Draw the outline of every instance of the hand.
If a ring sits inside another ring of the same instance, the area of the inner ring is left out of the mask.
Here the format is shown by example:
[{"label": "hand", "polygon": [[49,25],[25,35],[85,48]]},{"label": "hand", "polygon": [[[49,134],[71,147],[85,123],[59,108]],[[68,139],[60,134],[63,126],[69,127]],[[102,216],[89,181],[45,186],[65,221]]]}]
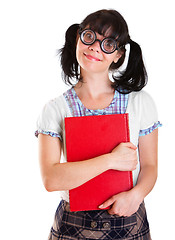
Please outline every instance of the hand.
[{"label": "hand", "polygon": [[133,144],[131,142],[127,142],[125,143],[121,143],[115,148],[113,150],[110,154],[111,165],[111,169],[122,171],[130,171],[135,170],[138,162],[137,159],[137,153],[136,151],[137,147]]},{"label": "hand", "polygon": [[111,207],[108,211],[108,213],[112,215],[125,216],[129,217],[130,216],[136,212],[139,208],[140,204],[142,203],[143,199],[140,195],[140,194],[135,191],[134,188],[129,191],[120,193],[116,195],[115,195],[99,206],[100,209],[107,208],[105,207],[111,206]]}]

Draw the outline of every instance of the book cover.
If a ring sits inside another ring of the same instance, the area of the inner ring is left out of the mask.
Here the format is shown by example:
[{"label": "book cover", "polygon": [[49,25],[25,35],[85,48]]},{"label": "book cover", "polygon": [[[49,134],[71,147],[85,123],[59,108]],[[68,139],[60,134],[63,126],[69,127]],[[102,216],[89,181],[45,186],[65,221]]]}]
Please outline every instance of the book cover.
[{"label": "book cover", "polygon": [[[96,116],[70,117],[65,118],[65,127],[66,143],[67,161],[69,162],[80,161],[89,159],[111,152],[119,143],[124,142],[130,142],[129,132],[129,128],[128,113],[125,114],[102,115]],[[99,210],[98,206],[108,199],[112,196],[118,193],[129,190],[133,187],[132,175],[132,171],[125,171],[109,170],[99,175],[80,186],[69,191],[70,203],[70,210],[73,211]]]}]

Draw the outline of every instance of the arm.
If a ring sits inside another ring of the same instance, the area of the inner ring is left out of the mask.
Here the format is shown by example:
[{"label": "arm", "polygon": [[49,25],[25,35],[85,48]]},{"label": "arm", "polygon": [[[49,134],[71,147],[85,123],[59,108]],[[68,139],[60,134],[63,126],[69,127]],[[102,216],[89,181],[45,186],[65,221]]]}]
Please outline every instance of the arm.
[{"label": "arm", "polygon": [[130,191],[121,193],[114,196],[105,202],[100,208],[104,208],[112,204],[113,204],[111,209],[109,211],[110,214],[116,214],[122,216],[129,216],[136,212],[138,209],[141,203],[154,186],[157,178],[157,157],[158,135],[158,128],[151,133],[145,136],[141,136],[139,139],[139,147],[140,167],[140,171],[137,183],[137,185],[132,189]]},{"label": "arm", "polygon": [[136,147],[131,143],[122,143],[112,151],[112,153],[107,154],[91,159],[83,161],[76,162],[72,162],[60,163],[61,155],[61,151],[62,145],[60,140],[47,135],[40,134],[38,137],[39,141],[39,154],[41,173],[43,181],[45,187],[48,191],[52,191],[69,190],[79,186],[98,175],[109,169],[114,169],[126,171],[135,169],[137,164],[136,151]]},{"label": "arm", "polygon": [[41,173],[44,185],[47,190],[50,191],[69,190],[78,186],[84,183],[90,179],[107,170],[108,170],[108,165],[107,156],[103,156],[99,157],[93,159],[92,164],[90,160],[82,161],[78,162],[60,163],[61,155],[62,144],[59,138],[55,138],[46,135],[40,134],[38,138],[39,138],[39,154]]},{"label": "arm", "polygon": [[145,136],[141,136],[139,139],[139,151],[141,168],[136,187],[135,188],[136,193],[140,194],[142,199],[143,199],[147,196],[154,186],[156,182],[157,178],[157,168],[158,162],[157,164],[158,148],[158,128],[151,133]]}]

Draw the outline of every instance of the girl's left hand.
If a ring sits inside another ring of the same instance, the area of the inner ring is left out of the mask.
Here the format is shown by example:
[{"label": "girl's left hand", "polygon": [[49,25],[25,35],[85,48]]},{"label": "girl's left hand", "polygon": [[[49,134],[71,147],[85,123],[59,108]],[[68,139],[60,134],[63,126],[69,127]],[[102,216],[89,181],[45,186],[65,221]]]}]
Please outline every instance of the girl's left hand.
[{"label": "girl's left hand", "polygon": [[138,193],[134,191],[134,188],[129,191],[120,193],[116,195],[115,195],[109,199],[101,205],[98,207],[101,209],[105,208],[111,205],[112,205],[110,209],[108,211],[109,214],[113,215],[126,216],[128,217],[135,213],[139,208],[140,204],[142,203],[143,199]]}]

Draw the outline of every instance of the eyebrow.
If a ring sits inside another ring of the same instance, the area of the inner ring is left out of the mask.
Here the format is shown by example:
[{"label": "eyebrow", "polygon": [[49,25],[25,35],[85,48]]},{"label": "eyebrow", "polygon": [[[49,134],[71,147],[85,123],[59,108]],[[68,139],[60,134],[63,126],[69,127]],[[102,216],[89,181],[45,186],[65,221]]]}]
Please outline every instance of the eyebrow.
[{"label": "eyebrow", "polygon": [[[97,31],[89,27],[90,28],[85,28],[84,30],[81,31],[84,31],[86,29],[90,29],[92,31],[104,37],[105,38],[109,38],[113,39],[117,41],[117,38],[114,37],[109,35],[108,37],[106,34],[106,36],[101,33],[100,33]],[[105,34],[107,31],[106,29],[106,31]]]}]

